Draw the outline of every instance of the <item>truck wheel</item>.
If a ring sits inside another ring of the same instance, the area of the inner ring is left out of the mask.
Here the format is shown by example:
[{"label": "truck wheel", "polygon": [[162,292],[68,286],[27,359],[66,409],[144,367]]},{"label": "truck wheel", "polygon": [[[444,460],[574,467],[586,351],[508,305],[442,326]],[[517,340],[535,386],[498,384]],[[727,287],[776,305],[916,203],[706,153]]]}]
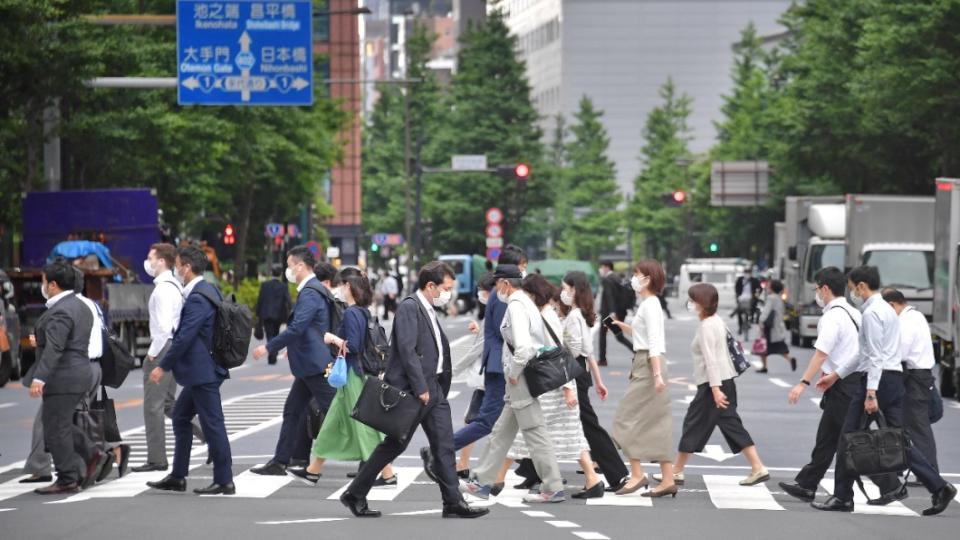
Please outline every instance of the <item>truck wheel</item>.
[{"label": "truck wheel", "polygon": [[10,381],[13,368],[13,363],[12,358],[9,352],[3,352],[0,361],[0,387],[5,386]]},{"label": "truck wheel", "polygon": [[941,365],[940,370],[940,392],[942,397],[954,397],[956,394],[956,388],[955,379],[957,375],[956,371]]},{"label": "truck wheel", "polygon": [[793,331],[791,331],[790,336],[791,334],[790,342],[791,340],[791,345],[795,346],[799,346],[800,344],[800,338],[798,333]]}]

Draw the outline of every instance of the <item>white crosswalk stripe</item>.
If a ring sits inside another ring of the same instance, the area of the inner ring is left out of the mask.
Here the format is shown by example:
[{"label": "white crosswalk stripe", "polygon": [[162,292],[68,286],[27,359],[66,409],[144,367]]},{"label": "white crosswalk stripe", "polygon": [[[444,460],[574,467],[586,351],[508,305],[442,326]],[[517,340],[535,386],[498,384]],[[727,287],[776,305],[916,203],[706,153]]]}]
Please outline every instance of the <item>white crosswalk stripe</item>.
[{"label": "white crosswalk stripe", "polygon": [[[371,501],[393,501],[407,488],[414,482],[423,469],[419,467],[394,467],[393,470],[397,477],[398,484],[394,487],[387,486],[374,488],[367,494],[367,499]],[[339,498],[349,485],[348,483],[326,498],[329,500],[338,500]]]},{"label": "white crosswalk stripe", "polygon": [[[883,506],[871,506],[867,504],[867,500],[859,490],[860,489],[854,488],[854,513],[858,514],[873,515],[904,516],[917,517],[919,514],[908,508],[901,502],[896,502]],[[864,486],[871,499],[879,497],[880,493],[879,489],[873,482],[866,478],[863,479]],[[832,494],[834,487],[832,480],[821,480],[821,487]]]},{"label": "white crosswalk stripe", "polygon": [[777,502],[764,483],[752,486],[740,486],[738,477],[714,475],[704,475],[703,479],[713,504],[719,509],[764,510],[786,510]]}]

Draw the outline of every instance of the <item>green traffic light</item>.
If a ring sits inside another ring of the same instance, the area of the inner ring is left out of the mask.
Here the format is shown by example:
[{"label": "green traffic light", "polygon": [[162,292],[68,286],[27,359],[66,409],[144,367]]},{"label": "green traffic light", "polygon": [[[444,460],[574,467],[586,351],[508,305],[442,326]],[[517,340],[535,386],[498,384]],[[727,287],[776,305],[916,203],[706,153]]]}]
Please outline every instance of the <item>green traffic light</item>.
[{"label": "green traffic light", "polygon": [[709,249],[711,253],[715,253],[719,251],[719,245],[715,242],[710,244]]},{"label": "green traffic light", "polygon": [[373,252],[378,252],[379,250],[379,245],[374,243],[370,245],[372,246],[371,247],[370,250]]}]

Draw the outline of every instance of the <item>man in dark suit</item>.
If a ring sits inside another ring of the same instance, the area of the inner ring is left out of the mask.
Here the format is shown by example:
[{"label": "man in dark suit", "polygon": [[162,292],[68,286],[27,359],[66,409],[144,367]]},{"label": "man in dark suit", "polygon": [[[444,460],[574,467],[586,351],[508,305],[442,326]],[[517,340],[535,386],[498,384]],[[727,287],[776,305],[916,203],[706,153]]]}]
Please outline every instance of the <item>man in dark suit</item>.
[{"label": "man in dark suit", "polygon": [[[619,275],[613,271],[613,263],[609,261],[600,262],[599,270],[602,285],[600,312],[601,319],[613,314],[617,320],[624,321],[628,312],[623,306],[618,296],[622,288]],[[599,352],[598,365],[603,366],[608,365],[607,358],[607,332],[611,330],[601,323],[599,338]],[[614,333],[614,338],[633,353],[633,344],[621,333]]]},{"label": "man in dark suit", "polygon": [[218,289],[204,280],[203,275],[207,265],[207,258],[204,252],[193,246],[178,249],[175,265],[175,273],[184,285],[185,302],[181,314],[180,322],[166,354],[150,376],[151,383],[158,384],[166,372],[172,371],[176,382],[183,387],[175,404],[172,421],[175,438],[175,450],[172,473],[160,481],[147,483],[151,488],[185,492],[193,437],[192,419],[198,416],[214,467],[213,483],[206,487],[194,489],[197,494],[234,494],[231,451],[223,416],[220,389],[222,382],[229,377],[228,370],[218,364],[212,356],[213,338],[217,309],[209,297],[222,298]]},{"label": "man in dark suit", "polygon": [[47,300],[47,309],[36,322],[37,360],[23,382],[29,385],[31,398],[43,397],[42,418],[45,445],[52,456],[57,474],[56,482],[47,487],[36,489],[37,494],[72,493],[90,485],[107,460],[106,454],[94,447],[84,431],[73,423],[74,411],[89,391],[93,373],[88,356],[93,317],[89,309],[73,292],[76,280],[74,269],[64,262],[55,262],[44,266],[42,273],[42,294]]},{"label": "man in dark suit", "polygon": [[250,469],[255,474],[284,476],[290,462],[297,430],[302,426],[301,422],[310,398],[314,398],[322,411],[327,410],[336,392],[328,383],[325,376],[326,367],[334,360],[324,340],[325,333],[331,332],[329,304],[321,291],[321,285],[314,272],[315,260],[311,251],[304,246],[297,246],[288,251],[286,277],[297,284],[298,298],[286,329],[274,339],[254,350],[253,356],[256,360],[270,353],[275,354],[282,348],[286,348],[294,380],[284,405],[283,420],[273,459],[263,466]]},{"label": "man in dark suit", "polygon": [[[453,433],[450,406],[446,399],[451,379],[451,361],[449,344],[438,322],[435,307],[441,307],[450,301],[455,283],[455,275],[449,265],[435,260],[424,266],[419,272],[417,293],[401,302],[396,313],[392,335],[390,357],[384,376],[385,382],[417,396],[424,405],[419,423],[423,428],[437,462],[433,469],[438,477],[443,501],[442,517],[478,518],[489,513],[488,509],[475,509],[466,504],[459,492],[453,445]],[[405,450],[409,440],[401,441],[388,435],[371,455],[339,499],[356,517],[379,517],[381,512],[369,509],[366,498],[379,472]],[[411,430],[411,436],[417,427],[415,423]]]},{"label": "man in dark suit", "polygon": [[759,279],[753,276],[752,268],[747,267],[744,271],[744,274],[738,278],[735,284],[735,293],[738,309],[744,312],[748,318],[748,322],[759,322],[754,320],[755,313],[758,317],[760,314],[755,312],[762,290],[762,285]]},{"label": "man in dark suit", "polygon": [[[272,278],[261,285],[256,304],[255,311],[258,323],[262,325],[267,341],[273,340],[279,333],[281,324],[287,319],[290,312],[291,304],[289,293],[286,283],[280,279],[284,268],[280,264],[272,266]],[[268,364],[272,365],[277,363],[277,352],[271,352],[268,357]]]}]

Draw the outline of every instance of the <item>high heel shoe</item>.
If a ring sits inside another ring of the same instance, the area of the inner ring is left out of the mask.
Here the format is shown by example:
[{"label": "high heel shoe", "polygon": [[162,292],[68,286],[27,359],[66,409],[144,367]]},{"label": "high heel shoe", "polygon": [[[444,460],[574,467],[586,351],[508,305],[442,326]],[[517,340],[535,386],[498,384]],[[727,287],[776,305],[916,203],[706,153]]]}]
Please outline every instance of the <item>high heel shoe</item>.
[{"label": "high heel shoe", "polygon": [[536,479],[526,479],[522,482],[514,486],[513,485],[514,489],[524,490],[528,490],[538,483]]},{"label": "high heel shoe", "polygon": [[678,492],[678,487],[675,483],[673,486],[659,490],[653,490],[647,491],[641,494],[641,497],[656,498],[660,498],[669,495],[675,499]]},{"label": "high heel shoe", "polygon": [[496,496],[500,494],[501,493],[505,486],[504,482],[498,482],[493,484],[491,488],[490,493],[492,496]]},{"label": "high heel shoe", "polygon": [[616,495],[626,495],[634,493],[639,490],[648,486],[649,482],[645,474],[641,481],[629,488],[629,482],[621,489],[615,492]]}]

